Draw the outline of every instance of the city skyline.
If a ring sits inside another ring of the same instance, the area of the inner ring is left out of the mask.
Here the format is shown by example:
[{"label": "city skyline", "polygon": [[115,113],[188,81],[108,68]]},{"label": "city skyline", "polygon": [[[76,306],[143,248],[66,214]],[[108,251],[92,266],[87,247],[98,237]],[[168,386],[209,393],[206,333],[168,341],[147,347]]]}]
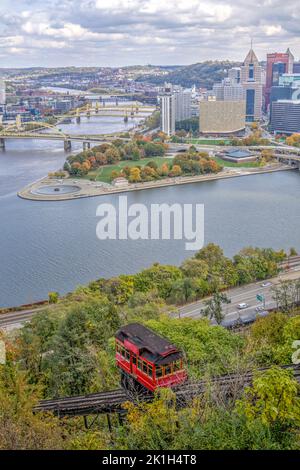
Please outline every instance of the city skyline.
[{"label": "city skyline", "polygon": [[0,7],[0,67],[28,67],[35,66],[54,67],[75,65],[80,66],[119,66],[145,64],[149,63],[159,65],[184,65],[209,60],[231,60],[242,61],[250,45],[251,38],[259,60],[265,60],[267,52],[290,47],[296,59],[300,57],[300,46],[297,40],[299,16],[296,0],[288,0],[283,9],[280,0],[267,0],[253,4],[246,1],[221,0],[217,2],[190,0],[183,2],[166,0],[162,3],[157,0],[51,0],[31,0],[19,0],[11,13],[11,3],[7,0],[2,0]]}]

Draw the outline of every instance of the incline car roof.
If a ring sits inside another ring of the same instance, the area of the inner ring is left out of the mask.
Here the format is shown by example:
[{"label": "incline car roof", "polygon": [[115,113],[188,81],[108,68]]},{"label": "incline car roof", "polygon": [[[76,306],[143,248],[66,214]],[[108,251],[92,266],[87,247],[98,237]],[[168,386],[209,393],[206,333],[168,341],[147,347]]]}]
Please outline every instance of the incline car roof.
[{"label": "incline car roof", "polygon": [[131,342],[139,348],[139,350],[146,349],[153,356],[164,356],[168,355],[172,353],[177,353],[178,351],[177,347],[148,328],[138,323],[132,323],[120,328],[116,335],[116,338],[123,342],[127,340]]}]

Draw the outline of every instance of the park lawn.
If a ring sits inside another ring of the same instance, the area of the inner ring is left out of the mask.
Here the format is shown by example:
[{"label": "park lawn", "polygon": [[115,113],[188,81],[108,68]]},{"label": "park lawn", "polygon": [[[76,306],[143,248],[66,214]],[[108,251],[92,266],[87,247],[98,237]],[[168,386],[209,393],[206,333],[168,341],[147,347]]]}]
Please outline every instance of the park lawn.
[{"label": "park lawn", "polygon": [[91,171],[83,178],[87,179],[91,179],[108,183],[112,182],[111,181],[111,174],[114,170],[119,171],[126,166],[131,167],[141,166],[142,167],[147,165],[150,161],[154,161],[160,168],[164,163],[171,164],[174,158],[158,157],[150,157],[148,158],[144,158],[140,160],[135,161],[131,160],[127,160],[121,161],[116,164],[112,165],[107,165],[103,166],[96,170]]},{"label": "park lawn", "polygon": [[225,167],[231,167],[250,168],[255,168],[260,167],[260,163],[256,162],[248,162],[240,163],[240,164],[228,161],[226,161],[218,157],[212,157],[217,163]]},{"label": "park lawn", "polygon": [[218,145],[221,143],[219,142],[224,142],[225,145],[229,145],[231,144],[231,140],[225,139],[200,139],[194,138],[196,139],[191,139],[187,140],[187,143],[202,145]]}]

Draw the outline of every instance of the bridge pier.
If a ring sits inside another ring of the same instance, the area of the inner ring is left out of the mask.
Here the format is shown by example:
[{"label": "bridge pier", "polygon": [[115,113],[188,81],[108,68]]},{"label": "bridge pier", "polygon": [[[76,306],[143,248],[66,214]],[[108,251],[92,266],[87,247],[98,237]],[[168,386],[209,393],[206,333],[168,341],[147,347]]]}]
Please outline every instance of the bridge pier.
[{"label": "bridge pier", "polygon": [[64,140],[64,151],[66,151],[66,152],[71,150],[72,146],[71,148],[71,140]]},{"label": "bridge pier", "polygon": [[0,138],[0,149],[3,149],[4,151],[5,147],[5,139],[4,138]]},{"label": "bridge pier", "polygon": [[89,142],[83,142],[83,149],[84,151],[91,148],[91,143]]}]

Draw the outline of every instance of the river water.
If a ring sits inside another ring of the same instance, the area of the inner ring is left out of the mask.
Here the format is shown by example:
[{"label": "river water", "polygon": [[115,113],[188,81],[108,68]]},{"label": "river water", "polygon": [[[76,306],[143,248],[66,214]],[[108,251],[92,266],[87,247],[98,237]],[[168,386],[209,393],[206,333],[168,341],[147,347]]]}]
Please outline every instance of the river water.
[{"label": "river water", "polygon": [[[62,166],[66,156],[61,142],[29,141],[7,141],[5,152],[0,153],[0,307],[12,306],[45,299],[49,291],[57,291],[62,294],[72,290],[79,285],[100,277],[108,277],[124,273],[133,273],[156,262],[178,264],[194,253],[185,250],[185,241],[110,240],[99,241],[96,236],[96,209],[99,203],[109,202],[117,205],[119,195],[114,195],[68,201],[50,202],[27,201],[17,197],[17,191],[29,183]],[[243,247],[249,245],[287,249],[294,245],[300,252],[300,175],[297,170],[171,187],[128,193],[128,203],[144,203],[148,206],[152,203],[205,203],[205,243],[213,242],[222,246],[229,257]],[[98,132],[111,132],[125,128],[122,118],[92,118],[79,124],[65,125],[65,129],[71,133]]]}]

